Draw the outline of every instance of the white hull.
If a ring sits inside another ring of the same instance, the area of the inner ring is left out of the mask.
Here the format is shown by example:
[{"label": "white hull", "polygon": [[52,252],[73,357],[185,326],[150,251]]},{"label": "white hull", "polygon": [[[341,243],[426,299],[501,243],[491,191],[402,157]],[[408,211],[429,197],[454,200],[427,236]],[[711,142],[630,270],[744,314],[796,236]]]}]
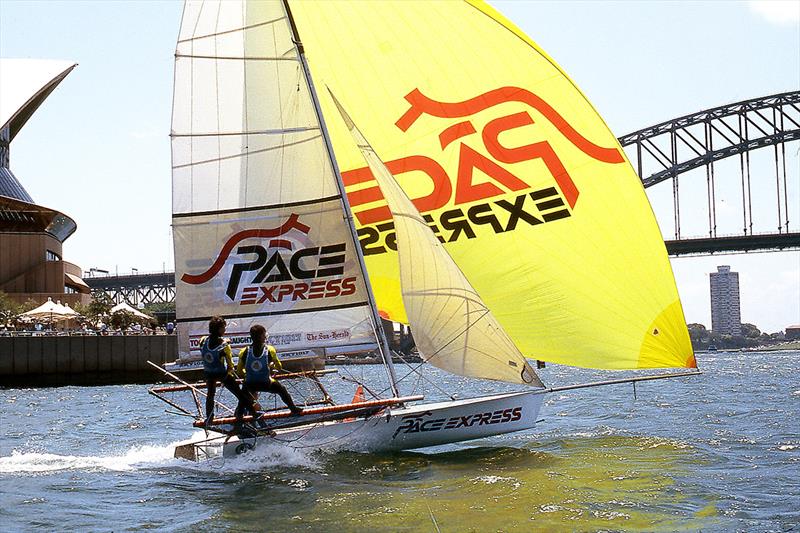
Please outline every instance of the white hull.
[{"label": "white hull", "polygon": [[[370,452],[394,451],[421,448],[475,439],[533,428],[536,422],[544,397],[544,391],[515,393],[399,408],[388,408],[383,414],[364,419],[331,421],[295,427],[276,431],[274,436],[262,436],[251,438],[232,438],[223,445],[223,456],[230,457],[243,453],[262,444],[269,445],[279,444],[299,448],[318,448]],[[217,454],[209,450],[199,452],[198,457]]]}]

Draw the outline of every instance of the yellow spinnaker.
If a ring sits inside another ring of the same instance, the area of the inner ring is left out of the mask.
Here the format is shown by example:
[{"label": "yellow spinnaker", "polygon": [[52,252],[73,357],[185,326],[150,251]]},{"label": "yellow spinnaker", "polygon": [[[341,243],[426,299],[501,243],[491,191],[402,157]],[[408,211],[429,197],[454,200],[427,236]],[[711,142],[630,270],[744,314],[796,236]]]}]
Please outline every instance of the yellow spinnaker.
[{"label": "yellow spinnaker", "polygon": [[[663,241],[642,185],[610,130],[575,85],[546,54],[512,24],[487,5],[477,2],[325,2],[289,2],[317,86],[327,86],[338,96],[372,144],[497,319],[526,356],[569,365],[613,369],[695,366],[685,321]],[[397,321],[406,321],[401,295],[392,218],[377,184],[324,90],[319,93],[358,227],[372,283],[381,313]]]}]

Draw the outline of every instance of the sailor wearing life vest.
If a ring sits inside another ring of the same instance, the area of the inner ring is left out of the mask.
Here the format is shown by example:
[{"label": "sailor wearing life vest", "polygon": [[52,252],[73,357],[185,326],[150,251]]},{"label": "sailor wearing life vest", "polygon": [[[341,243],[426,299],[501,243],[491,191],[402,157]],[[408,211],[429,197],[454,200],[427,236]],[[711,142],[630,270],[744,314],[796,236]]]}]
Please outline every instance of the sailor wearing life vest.
[{"label": "sailor wearing life vest", "polygon": [[223,338],[226,326],[225,320],[218,316],[210,318],[209,325],[209,336],[201,338],[200,347],[207,389],[206,406],[206,428],[210,425],[214,415],[215,397],[217,381],[220,381],[240,402],[247,401],[248,396],[243,394],[236,379],[235,371],[232,359],[232,352],[227,340]]},{"label": "sailor wearing life vest", "polygon": [[266,344],[267,338],[266,329],[261,325],[256,324],[250,328],[251,344],[240,351],[237,367],[237,373],[244,376],[243,395],[248,398],[244,401],[240,401],[237,411],[237,416],[241,415],[245,409],[250,409],[253,404],[256,392],[263,391],[278,394],[294,416],[302,413],[302,409],[296,406],[286,388],[276,379],[272,375],[272,368],[276,371],[282,371],[282,366],[274,347]]}]

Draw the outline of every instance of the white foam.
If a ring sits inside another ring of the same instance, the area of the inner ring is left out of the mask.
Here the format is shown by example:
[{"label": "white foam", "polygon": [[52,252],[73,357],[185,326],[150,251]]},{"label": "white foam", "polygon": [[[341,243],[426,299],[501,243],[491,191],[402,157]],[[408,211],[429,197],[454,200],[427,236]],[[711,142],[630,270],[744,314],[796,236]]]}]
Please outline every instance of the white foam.
[{"label": "white foam", "polygon": [[162,446],[145,445],[133,447],[121,455],[97,456],[85,456],[61,455],[49,453],[13,451],[11,456],[0,457],[0,473],[7,473],[12,474],[53,472],[69,470],[95,470],[128,471],[143,467],[152,467],[173,461],[174,444]]},{"label": "white foam", "polygon": [[500,483],[509,484],[515,488],[519,488],[521,484],[518,480],[512,477],[507,477],[492,475],[485,475],[474,478],[470,480],[473,484],[477,484],[481,483],[489,485]]},{"label": "white foam", "polygon": [[197,462],[174,458],[175,446],[182,444],[205,441],[207,437],[203,431],[197,431],[189,439],[164,445],[138,445],[130,448],[121,454],[89,456],[63,455],[38,451],[14,450],[10,456],[0,457],[0,474],[50,473],[64,471],[129,471],[161,467],[174,467],[205,471],[232,472],[250,472],[274,468],[299,467],[314,469],[320,467],[322,451],[315,448],[305,448],[297,449],[278,442],[258,443],[254,449],[242,455],[231,458],[218,458]]},{"label": "white foam", "polygon": [[232,458],[216,459],[206,462],[194,463],[195,467],[204,469],[209,468],[215,469],[224,468],[225,472],[250,472],[267,469],[291,467],[299,467],[311,469],[317,469],[320,465],[320,451],[314,448],[294,448],[281,443],[265,442],[259,442],[255,448],[241,455]]}]

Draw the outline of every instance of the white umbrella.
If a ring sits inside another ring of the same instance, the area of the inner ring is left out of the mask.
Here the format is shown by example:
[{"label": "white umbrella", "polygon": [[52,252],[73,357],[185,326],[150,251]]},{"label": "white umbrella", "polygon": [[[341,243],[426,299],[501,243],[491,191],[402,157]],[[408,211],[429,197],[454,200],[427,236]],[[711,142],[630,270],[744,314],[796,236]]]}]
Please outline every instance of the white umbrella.
[{"label": "white umbrella", "polygon": [[60,299],[55,304],[58,309],[59,314],[63,317],[69,319],[80,317],[79,313],[74,310],[68,304],[61,304]]},{"label": "white umbrella", "polygon": [[[36,308],[20,315],[20,318],[33,320],[50,322],[71,318],[72,315],[64,315],[68,308],[66,308],[59,303],[52,302],[52,298],[48,297],[47,301],[43,304]],[[77,314],[73,310],[69,309],[72,314]]]},{"label": "white umbrella", "polygon": [[112,315],[118,312],[127,312],[135,316],[140,319],[153,320],[153,317],[143,313],[124,302],[122,302],[111,308],[110,312]]}]

